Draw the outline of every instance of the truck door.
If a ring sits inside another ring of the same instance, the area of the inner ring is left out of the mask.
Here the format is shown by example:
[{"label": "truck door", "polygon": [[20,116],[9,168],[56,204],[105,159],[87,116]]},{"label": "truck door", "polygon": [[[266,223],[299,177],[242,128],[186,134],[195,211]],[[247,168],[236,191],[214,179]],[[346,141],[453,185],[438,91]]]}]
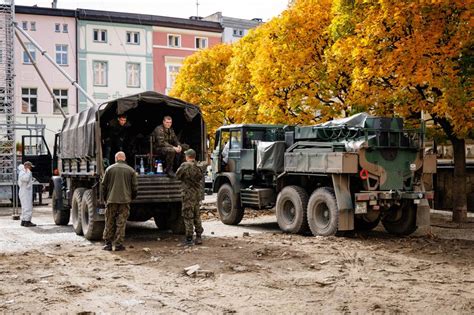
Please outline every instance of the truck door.
[{"label": "truck door", "polygon": [[30,135],[22,136],[22,163],[29,161],[33,163],[34,167],[33,172],[33,176],[41,183],[49,183],[50,179],[52,175],[52,157],[48,147],[45,140],[43,136]]}]

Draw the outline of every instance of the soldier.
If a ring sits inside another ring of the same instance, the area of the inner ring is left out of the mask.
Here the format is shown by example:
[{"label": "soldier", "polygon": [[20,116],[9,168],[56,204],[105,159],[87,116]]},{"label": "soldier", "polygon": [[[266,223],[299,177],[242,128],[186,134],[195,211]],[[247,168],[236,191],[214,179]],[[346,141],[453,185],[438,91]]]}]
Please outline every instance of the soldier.
[{"label": "soldier", "polygon": [[117,118],[109,122],[104,139],[104,161],[107,167],[108,166],[117,152],[122,151],[126,152],[127,156],[129,154],[128,150],[130,138],[129,136],[131,125],[127,120],[127,116],[124,114],[120,114]]},{"label": "soldier", "polygon": [[126,222],[129,215],[130,203],[137,195],[137,179],[135,171],[125,163],[126,157],[124,152],[118,151],[115,156],[116,163],[107,168],[106,172],[101,184],[106,204],[106,223],[103,235],[105,243],[104,250],[112,251],[112,243],[115,243],[115,251],[120,251],[125,250],[123,243],[124,239]]},{"label": "soldier", "polygon": [[184,194],[182,208],[182,214],[185,226],[185,236],[184,245],[188,246],[193,245],[193,226],[196,233],[195,245],[199,245],[202,244],[202,240],[201,236],[203,231],[200,215],[200,204],[202,193],[203,171],[203,165],[201,165],[195,160],[196,156],[196,152],[192,149],[187,149],[185,153],[186,162],[183,162],[177,171],[176,177],[182,181]]},{"label": "soldier", "polygon": [[172,118],[169,116],[165,116],[163,119],[163,124],[159,126],[152,132],[156,142],[155,147],[157,153],[163,156],[165,160],[165,173],[170,177],[175,177],[176,175],[173,170],[175,158],[181,163],[182,152],[189,148],[186,144],[181,144],[178,139],[173,129],[171,128],[172,124]]}]

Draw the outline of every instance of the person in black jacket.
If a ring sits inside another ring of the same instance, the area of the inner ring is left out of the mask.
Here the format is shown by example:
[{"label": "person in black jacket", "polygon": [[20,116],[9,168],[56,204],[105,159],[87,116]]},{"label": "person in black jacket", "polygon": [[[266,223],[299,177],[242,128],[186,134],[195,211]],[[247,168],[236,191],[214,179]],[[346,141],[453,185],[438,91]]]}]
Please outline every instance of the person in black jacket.
[{"label": "person in black jacket", "polygon": [[115,154],[120,151],[123,151],[128,157],[130,152],[129,148],[130,140],[130,136],[131,124],[127,120],[127,116],[124,114],[120,114],[117,118],[110,121],[104,135],[104,154],[103,152],[104,162],[106,167],[110,165],[110,161],[114,161]]}]

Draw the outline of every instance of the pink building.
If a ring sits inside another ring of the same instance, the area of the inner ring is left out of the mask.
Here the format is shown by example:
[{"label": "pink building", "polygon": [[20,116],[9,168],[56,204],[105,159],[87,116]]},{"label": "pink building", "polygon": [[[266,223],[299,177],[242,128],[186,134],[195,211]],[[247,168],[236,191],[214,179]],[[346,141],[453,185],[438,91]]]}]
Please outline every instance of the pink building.
[{"label": "pink building", "polygon": [[[15,19],[19,26],[24,30],[74,79],[76,78],[76,27],[75,10],[69,10],[20,6],[16,6],[16,14]],[[62,127],[63,119],[59,111],[54,108],[53,100],[38,75],[27,55],[15,37],[15,66],[16,80],[15,97],[16,119],[18,123],[25,123],[27,117],[31,123],[35,116],[46,125],[45,137],[51,150],[54,139],[54,133]],[[23,41],[32,55],[50,87],[56,96],[64,111],[68,114],[73,114],[77,112],[76,90],[53,65],[42,56],[40,51],[33,46],[26,38],[21,35]]]},{"label": "pink building", "polygon": [[180,69],[185,58],[189,56],[200,49],[211,47],[222,42],[222,28],[219,23],[196,20],[174,19],[182,22],[182,25],[173,27],[157,26],[153,26],[153,50],[154,84],[154,90],[164,94],[168,94],[174,84],[176,76]]}]

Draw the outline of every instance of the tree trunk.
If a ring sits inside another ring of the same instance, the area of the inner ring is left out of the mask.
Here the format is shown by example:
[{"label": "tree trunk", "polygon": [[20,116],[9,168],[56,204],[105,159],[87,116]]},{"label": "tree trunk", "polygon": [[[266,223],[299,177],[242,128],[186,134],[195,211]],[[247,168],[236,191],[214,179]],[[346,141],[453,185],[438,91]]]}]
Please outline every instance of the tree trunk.
[{"label": "tree trunk", "polygon": [[450,139],[453,145],[454,171],[453,184],[453,222],[457,222],[459,223],[467,221],[467,203],[466,180],[466,164],[465,143],[465,139],[458,139],[453,137]]}]

